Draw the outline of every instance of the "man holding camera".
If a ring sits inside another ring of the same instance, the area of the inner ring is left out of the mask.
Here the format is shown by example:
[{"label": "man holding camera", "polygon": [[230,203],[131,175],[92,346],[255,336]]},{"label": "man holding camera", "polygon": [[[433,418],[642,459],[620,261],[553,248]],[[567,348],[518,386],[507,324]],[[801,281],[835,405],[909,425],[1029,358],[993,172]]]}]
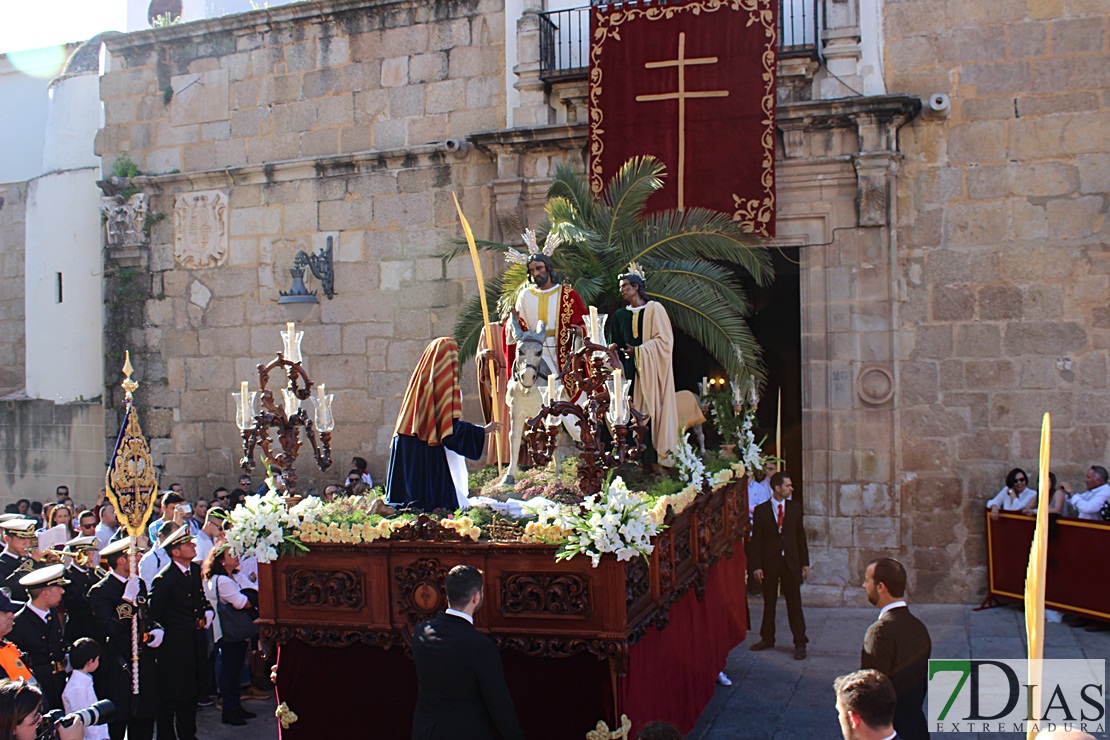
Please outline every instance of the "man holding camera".
[{"label": "man holding camera", "polygon": [[[131,740],[153,740],[158,704],[158,695],[155,654],[164,637],[164,631],[149,619],[146,587],[138,575],[131,573],[129,558],[131,539],[127,537],[110,544],[101,552],[102,561],[111,571],[89,591],[89,599],[98,629],[106,635],[97,684],[99,695],[111,700],[118,710],[108,727],[111,740],[123,740],[125,734]],[[132,622],[138,618],[139,645],[139,695],[132,697]]]},{"label": "man holding camera", "polygon": [[158,656],[159,707],[157,724],[159,740],[196,740],[196,715],[199,698],[207,681],[206,629],[211,626],[215,613],[203,592],[200,565],[192,561],[196,555],[196,543],[186,527],[178,527],[162,544],[171,561],[153,580],[150,603],[150,616],[165,630],[165,639]]}]

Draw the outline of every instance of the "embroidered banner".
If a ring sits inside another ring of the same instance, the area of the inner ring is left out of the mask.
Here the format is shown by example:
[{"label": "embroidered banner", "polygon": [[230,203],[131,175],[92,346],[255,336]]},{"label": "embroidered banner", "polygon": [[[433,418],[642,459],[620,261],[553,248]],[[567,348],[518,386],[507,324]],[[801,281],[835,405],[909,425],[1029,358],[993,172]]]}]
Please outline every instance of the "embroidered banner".
[{"label": "embroidered banner", "polygon": [[774,236],[775,224],[774,146],[777,49],[777,0],[694,0],[684,3],[597,6],[592,13],[589,94],[590,184],[596,194],[628,158],[651,153],[667,164],[667,185],[648,202],[649,209],[703,207],[730,213],[759,236]]}]

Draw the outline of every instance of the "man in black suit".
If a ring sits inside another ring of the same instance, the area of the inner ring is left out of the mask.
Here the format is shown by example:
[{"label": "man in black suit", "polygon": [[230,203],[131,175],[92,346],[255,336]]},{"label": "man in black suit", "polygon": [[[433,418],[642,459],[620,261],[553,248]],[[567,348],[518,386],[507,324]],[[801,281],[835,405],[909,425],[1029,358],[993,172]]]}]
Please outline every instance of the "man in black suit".
[{"label": "man in black suit", "polygon": [[164,641],[157,653],[157,670],[159,693],[157,732],[159,740],[196,740],[196,715],[199,697],[203,691],[207,676],[206,629],[210,627],[215,614],[203,591],[199,564],[192,562],[196,554],[196,545],[187,527],[180,527],[165,539],[162,546],[172,559],[153,580],[150,601],[150,617],[164,629]]},{"label": "man in black suit", "polygon": [[837,698],[836,706],[844,740],[892,740],[897,737],[892,724],[896,702],[896,693],[890,680],[883,674],[875,670],[862,670],[837,678],[833,683]]},{"label": "man in black suit", "polygon": [[771,477],[772,498],[756,507],[753,513],[753,531],[750,566],[757,581],[761,583],[764,606],[760,631],[761,640],[750,647],[753,652],[775,647],[775,621],[777,598],[780,587],[785,601],[795,648],[794,659],[805,660],[807,641],[805,620],[801,605],[800,588],[803,581],[808,579],[810,569],[807,543],[801,505],[789,499],[794,490],[790,477],[779,471]]},{"label": "man in black suit", "polygon": [[897,702],[893,722],[899,738],[911,740],[928,740],[929,732],[922,706],[926,696],[928,663],[931,653],[931,641],[927,628],[909,610],[904,599],[907,573],[901,563],[891,558],[882,558],[867,566],[864,585],[870,603],[881,608],[878,620],[869,627],[866,633],[861,658],[861,668],[878,670],[890,678],[897,695]]},{"label": "man in black suit", "polygon": [[[72,560],[66,567],[66,578],[71,582],[65,588],[63,599],[66,617],[64,635],[66,645],[73,645],[79,638],[88,637],[102,645],[104,638],[102,631],[97,628],[88,599],[88,592],[103,574],[98,574],[91,561],[97,543],[96,536],[78,536],[65,543],[65,551],[74,553]],[[83,561],[84,566],[78,564]]]},{"label": "man in black suit", "polygon": [[37,524],[32,518],[14,517],[0,522],[0,530],[3,534],[4,547],[0,555],[0,586],[8,588],[12,599],[19,602],[26,602],[27,594],[25,588],[19,585],[19,579],[42,565],[36,550],[37,540],[36,528]]},{"label": "man in black suit", "polygon": [[445,583],[449,609],[434,619],[417,625],[413,637],[413,655],[418,681],[418,695],[413,722],[413,740],[494,740],[498,731],[504,740],[522,740],[524,736],[504,676],[500,655],[494,642],[476,630],[472,619],[482,602],[482,573],[471,566],[457,565],[449,572]]},{"label": "man in black suit", "polygon": [[[107,725],[112,740],[153,740],[158,701],[158,694],[155,654],[164,637],[164,631],[149,620],[146,587],[137,574],[131,575],[129,558],[130,536],[106,546],[101,552],[101,562],[110,569],[108,575],[90,589],[88,596],[97,629],[105,635],[96,687],[99,698],[112,700],[116,708],[113,720]],[[137,697],[132,695],[132,621],[137,618],[139,622],[139,693]]]},{"label": "man in black suit", "polygon": [[60,563],[33,571],[22,578],[20,583],[30,595],[30,599],[16,615],[13,628],[8,637],[25,655],[42,691],[48,709],[63,709],[61,697],[66,681],[66,646],[63,639],[62,619],[57,610],[62,601],[65,586],[69,583],[65,578],[65,567]]}]

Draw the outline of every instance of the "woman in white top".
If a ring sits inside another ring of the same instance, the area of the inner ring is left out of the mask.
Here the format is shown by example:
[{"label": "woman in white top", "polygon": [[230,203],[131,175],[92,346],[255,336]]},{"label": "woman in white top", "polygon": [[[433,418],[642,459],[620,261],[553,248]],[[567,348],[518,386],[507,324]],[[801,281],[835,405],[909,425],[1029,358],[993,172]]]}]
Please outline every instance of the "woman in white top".
[{"label": "woman in white top", "polygon": [[986,504],[986,508],[990,510],[991,519],[997,519],[1000,511],[1022,511],[1036,500],[1036,491],[1028,487],[1028,477],[1024,470],[1016,468],[1009,472],[1006,478],[1006,485],[991,499]]},{"label": "woman in white top", "polygon": [[[239,676],[247,654],[248,640],[230,641],[224,638],[220,618],[213,622],[215,643],[219,650],[221,662],[217,681],[222,702],[222,720],[224,724],[245,725],[245,720],[257,716],[241,707],[239,685]],[[201,569],[207,598],[220,616],[219,604],[222,603],[236,610],[245,610],[251,607],[251,602],[231,575],[239,565],[239,560],[230,550],[226,543],[212,548]]]}]

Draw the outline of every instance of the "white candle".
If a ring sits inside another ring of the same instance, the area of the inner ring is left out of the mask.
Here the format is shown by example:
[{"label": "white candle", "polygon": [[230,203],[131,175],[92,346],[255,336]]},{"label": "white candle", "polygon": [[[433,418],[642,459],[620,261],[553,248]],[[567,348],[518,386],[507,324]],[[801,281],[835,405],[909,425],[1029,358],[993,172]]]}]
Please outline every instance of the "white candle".
[{"label": "white candle", "polygon": [[295,322],[287,322],[286,328],[288,333],[292,336],[295,332]]},{"label": "white candle", "polygon": [[599,343],[597,334],[598,322],[598,311],[596,307],[591,305],[589,308],[589,324],[590,340],[597,345]]},{"label": "white candle", "polygon": [[240,404],[242,418],[245,425],[249,426],[251,415],[251,405],[250,400],[249,385],[248,381],[241,381]]},{"label": "white candle", "polygon": [[553,373],[548,375],[548,382],[547,386],[548,396],[548,406],[554,403],[556,399],[555,395],[556,393],[556,383],[555,374]]},{"label": "white candle", "polygon": [[614,390],[614,414],[619,419],[623,419],[623,374],[622,370],[618,368],[613,372]]},{"label": "white candle", "polygon": [[700,387],[702,396],[709,391],[708,379],[706,376],[702,376],[701,385]]},{"label": "white candle", "polygon": [[317,395],[320,400],[323,401],[326,393],[325,390],[325,384],[321,383],[321,384],[317,386]]}]

